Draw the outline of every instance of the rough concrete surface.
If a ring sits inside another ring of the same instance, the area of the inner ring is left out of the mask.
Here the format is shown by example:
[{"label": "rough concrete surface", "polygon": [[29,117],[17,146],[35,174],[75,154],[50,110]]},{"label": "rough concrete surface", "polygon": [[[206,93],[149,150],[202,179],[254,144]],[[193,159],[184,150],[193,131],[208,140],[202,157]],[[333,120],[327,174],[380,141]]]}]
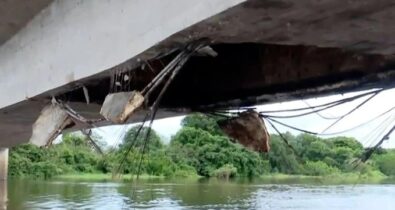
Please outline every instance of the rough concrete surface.
[{"label": "rough concrete surface", "polygon": [[[163,106],[169,108],[189,108],[201,105],[205,107],[224,107],[276,102],[320,95],[378,87],[394,87],[395,26],[392,22],[395,17],[395,3],[390,0],[353,0],[347,1],[339,0],[301,1],[283,0],[215,0],[192,1],[178,0],[154,0],[150,1],[132,0],[63,1],[57,0],[44,9],[14,36],[0,47],[0,146],[14,145],[25,141],[31,136],[31,126],[51,97],[64,95],[76,109],[89,118],[98,116],[100,107],[108,91],[109,78],[116,71],[128,71],[146,75],[135,81],[133,89],[137,90],[160,71],[161,62],[165,64],[172,56],[171,52],[191,40],[208,37],[214,44],[213,48],[218,54],[216,58],[193,57],[177,77],[163,100]],[[86,105],[81,84],[89,89],[91,104]],[[158,117],[173,115],[178,113],[162,111]],[[141,120],[143,110],[129,121]],[[157,54],[166,55],[159,60]],[[146,60],[155,65],[146,65]]]},{"label": "rough concrete surface", "polygon": [[8,169],[8,157],[9,153],[8,148],[0,148],[0,182],[7,179]]}]

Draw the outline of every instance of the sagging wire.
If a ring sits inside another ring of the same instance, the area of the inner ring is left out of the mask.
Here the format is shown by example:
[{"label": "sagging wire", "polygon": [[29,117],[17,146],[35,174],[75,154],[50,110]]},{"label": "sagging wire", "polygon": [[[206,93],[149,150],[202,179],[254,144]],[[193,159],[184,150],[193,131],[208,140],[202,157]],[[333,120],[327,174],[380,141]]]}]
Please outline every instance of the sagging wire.
[{"label": "sagging wire", "polygon": [[355,126],[347,129],[331,133],[320,133],[307,130],[296,127],[282,122],[272,118],[264,115],[260,115],[269,121],[269,120],[286,127],[298,131],[311,134],[313,135],[324,136],[329,136],[336,135],[351,131],[364,126],[372,122],[389,113],[395,109],[395,106],[387,110],[374,117]]},{"label": "sagging wire", "polygon": [[179,54],[157,75],[155,77],[141,92],[142,95],[150,95],[150,94],[156,87],[156,86],[160,84],[161,80],[167,76],[173,69],[181,59],[186,56],[186,53],[183,51]]},{"label": "sagging wire", "polygon": [[[315,135],[334,135],[346,132],[363,126],[383,116],[392,111],[395,107],[393,107],[382,113],[370,120],[353,127],[354,128],[347,129],[339,132],[329,133],[324,133],[329,129],[346,117],[361,107],[380,93],[383,89],[379,89],[379,90],[368,93],[366,95],[371,95],[345,114],[341,116],[334,122],[320,133],[308,131],[308,130],[298,128],[294,126],[289,125],[273,119],[274,117],[260,113],[261,117],[266,118],[269,123],[285,142],[289,142],[285,138],[279,131],[278,129],[274,127],[272,121],[276,123],[284,126],[298,131]],[[368,149],[363,155],[360,162],[356,164],[354,168],[358,167],[359,164],[368,160],[377,149],[377,148],[381,146],[384,141],[388,139],[391,134],[395,129],[395,124],[376,144],[376,145]],[[319,110],[315,110],[314,111],[314,107],[308,105],[310,109],[313,109],[313,111],[311,112],[291,116],[292,117],[299,116],[303,116],[312,113],[318,113],[318,112],[346,102],[344,99],[341,103],[336,103],[331,102],[329,106],[324,106],[320,105],[321,109]],[[365,96],[366,94],[362,94],[355,97],[351,97],[352,100]],[[348,97],[347,101],[351,99]],[[286,118],[290,116],[288,116],[282,118]]]},{"label": "sagging wire", "polygon": [[[271,118],[266,118],[269,123],[280,136],[284,141],[288,145],[286,138],[282,135],[276,127],[274,127],[272,121],[279,124],[292,129],[302,132],[320,136],[325,135],[335,135],[346,132],[350,131],[363,126],[376,120],[385,115],[389,113],[395,109],[395,107],[393,107],[378,115],[372,119],[346,130],[341,131],[339,132],[322,134],[302,129],[292,126],[286,124]],[[385,140],[388,140],[391,134],[395,129],[395,124],[374,146],[369,148],[361,157],[359,162],[354,161],[353,163],[357,163],[356,164],[354,168],[356,168],[362,163],[367,161],[373,154],[382,144]],[[376,128],[373,130],[377,130],[385,124],[383,123],[389,120],[391,116],[388,116],[390,117],[386,119]],[[391,122],[390,120],[382,130],[386,130],[386,126],[387,128]]]},{"label": "sagging wire", "polygon": [[309,108],[317,112],[314,113],[316,114],[323,119],[328,120],[332,120],[337,119],[340,117],[335,117],[333,116],[329,117],[325,116],[319,112],[320,111],[315,110],[315,108],[310,105],[307,101],[303,100],[302,100]]},{"label": "sagging wire", "polygon": [[287,139],[277,128],[271,121],[267,120],[267,121],[280,137],[285,144],[286,144],[288,148],[290,148],[292,152],[293,152],[299,163],[303,163],[304,162],[302,158],[301,159],[301,154],[298,154],[295,148],[291,145]]},{"label": "sagging wire", "polygon": [[[340,121],[361,107],[380,93],[385,89],[381,89],[376,91],[368,93],[371,95],[351,110],[337,119],[337,120],[325,129],[322,133],[314,132],[310,131],[286,124],[274,119],[269,115],[259,114],[263,117],[269,122],[276,131],[276,132],[280,134],[279,130],[273,126],[273,122],[292,129],[302,132],[320,136],[327,135],[335,135],[350,131],[356,129],[374,121],[387,114],[395,109],[395,107],[391,107],[391,108],[369,120],[362,123],[358,125],[348,129],[332,133],[323,133]],[[360,163],[365,162],[370,158],[377,149],[382,145],[384,141],[388,140],[390,135],[394,132],[395,128],[395,124],[374,146],[369,148],[363,155],[361,159]],[[377,128],[373,129],[376,130],[383,125],[387,118]],[[283,135],[280,135],[281,138],[286,140]],[[356,98],[360,98],[362,94]],[[356,167],[360,164],[356,164],[355,168]],[[354,98],[356,97],[351,97]],[[308,107],[311,108],[313,107]]]},{"label": "sagging wire", "polygon": [[[364,163],[370,159],[371,157],[384,142],[385,141],[389,139],[389,137],[391,134],[395,129],[395,125],[393,125],[393,126],[378,142],[372,147],[370,147],[364,152],[360,158],[352,162],[352,164],[355,164],[353,168],[356,169],[360,164]],[[385,129],[390,125],[386,125],[383,130],[387,130]],[[380,124],[379,127],[381,126]]]},{"label": "sagging wire", "polygon": [[[295,115],[287,116],[274,116],[263,114],[268,112],[259,112],[260,116],[262,117],[274,122],[275,122],[284,126],[298,131],[315,135],[333,135],[341,133],[342,132],[330,133],[323,133],[326,131],[330,128],[349,115],[361,107],[385,89],[378,89],[380,90],[376,90],[369,92],[361,94],[355,96],[340,100],[331,102],[324,104],[312,107],[312,106],[308,107],[308,108],[313,109],[319,107],[323,107],[318,110],[314,110],[310,112]],[[294,126],[289,125],[276,120],[273,118],[290,118],[303,116],[325,110],[333,107],[359,98],[363,97],[366,96],[370,96],[351,110],[345,114],[341,116],[333,123],[329,126],[322,132],[318,133],[319,132],[314,132],[303,129],[298,128]],[[298,109],[293,109],[293,111],[298,111],[306,108],[300,108]],[[384,114],[388,112],[393,109],[393,108],[384,113],[382,114]],[[355,127],[359,127],[363,125],[359,125]],[[280,110],[282,112],[286,110]]]},{"label": "sagging wire", "polygon": [[96,151],[97,152],[102,155],[104,155],[104,154],[101,148],[96,142],[96,141],[93,140],[92,135],[92,130],[90,129],[81,129],[81,133],[87,138],[89,142],[93,147]]},{"label": "sagging wire", "polygon": [[137,139],[141,131],[144,126],[145,123],[149,116],[149,113],[147,113],[144,118],[142,122],[134,136],[133,139],[130,144],[123,156],[123,157],[120,162],[120,163],[117,168],[113,175],[113,177],[117,176],[119,175],[122,168],[129,154],[133,148],[136,143],[137,143]]},{"label": "sagging wire", "polygon": [[118,136],[115,141],[113,145],[113,149],[116,149],[114,148],[121,144],[122,139],[124,136],[127,130],[128,125],[126,124],[121,126],[120,127],[116,133],[118,133]]},{"label": "sagging wire", "polygon": [[361,159],[362,162],[366,162],[373,154],[384,142],[384,141],[388,140],[390,136],[395,129],[395,125],[393,125],[391,129],[378,141],[375,145],[367,150],[363,155]]},{"label": "sagging wire", "polygon": [[[374,149],[373,150],[372,144],[376,137],[378,138],[380,135],[380,133],[384,133],[385,130],[391,125],[394,120],[394,116],[389,115],[385,120],[384,120],[365,137],[368,137],[369,135],[370,139],[365,143],[369,145],[367,148],[371,148],[367,150],[364,151],[366,152],[362,154],[360,158],[356,159],[350,163],[353,165],[353,170],[355,170],[364,163],[370,159],[370,158],[378,148],[381,145],[379,145]],[[363,178],[360,176],[362,175],[360,172],[359,179]]]},{"label": "sagging wire", "polygon": [[117,175],[119,173],[128,155],[134,146],[141,131],[144,125],[148,118],[150,118],[150,122],[146,134],[144,138],[144,144],[142,148],[142,152],[138,166],[137,171],[137,180],[139,177],[142,163],[144,155],[149,144],[149,137],[151,132],[151,128],[157,112],[161,100],[164,94],[178,73],[189,59],[195,51],[206,45],[205,43],[200,41],[189,43],[182,52],[172,61],[144,88],[142,92],[147,100],[150,94],[162,81],[167,75],[171,74],[164,85],[158,96],[153,104],[150,108],[138,130],[135,135],[131,144],[125,153],[116,171]]},{"label": "sagging wire", "polygon": [[289,142],[286,138],[277,128],[271,121],[267,120],[267,121],[271,126],[277,133],[286,145],[293,151],[295,155],[297,155],[296,150],[294,148]]},{"label": "sagging wire", "polygon": [[[350,97],[335,101],[315,106],[312,106],[301,108],[282,110],[263,111],[259,112],[260,116],[265,119],[271,124],[276,123],[281,125],[301,132],[308,133],[314,135],[324,136],[335,135],[350,131],[356,129],[365,125],[373,121],[390,112],[395,109],[395,106],[378,115],[368,121],[358,124],[358,125],[348,129],[336,132],[331,133],[317,132],[310,131],[293,126],[279,121],[273,118],[290,118],[303,116],[325,110],[341,104],[349,102],[365,96],[371,96],[365,100],[347,113],[337,118],[337,121],[330,126],[332,126],[365,104],[374,97],[385,89],[378,89]],[[295,115],[279,116],[274,116],[265,114],[265,113],[282,112],[287,112],[300,111],[310,109],[315,109],[320,108],[319,110],[314,110],[310,112]],[[228,114],[238,114],[233,112],[226,112],[228,111],[222,112],[217,110],[213,113],[208,113],[216,115],[225,116]]]},{"label": "sagging wire", "polygon": [[187,50],[190,52],[185,56],[185,58],[179,61],[176,66],[172,72],[172,73],[168,79],[165,84],[151,108],[151,112],[152,112],[149,126],[145,137],[143,149],[138,168],[137,175],[137,179],[139,178],[141,167],[143,156],[147,147],[147,145],[149,145],[150,136],[152,124],[155,118],[161,100],[163,96],[174,79],[179,72],[192,55],[195,51],[204,46],[204,44],[197,44],[197,46],[195,46],[191,49]]},{"label": "sagging wire", "polygon": [[348,116],[361,107],[369,101],[379,94],[382,90],[381,90],[377,92],[372,94],[372,95],[359,104],[351,110],[345,114],[343,115],[338,119],[334,122],[321,132],[322,133],[326,132],[328,130],[339,122],[343,119]]},{"label": "sagging wire", "polygon": [[298,128],[281,122],[270,117],[265,116],[263,115],[259,115],[262,117],[267,120],[271,125],[273,121],[274,122],[281,125],[292,129],[298,131],[305,133],[311,134],[314,135],[318,135],[318,133],[310,131],[303,129]]},{"label": "sagging wire", "polygon": [[[393,116],[390,115],[380,123],[379,124],[379,125],[372,130],[363,138],[365,142],[365,145],[369,145],[366,147],[373,147],[374,143],[375,145],[375,140],[379,138],[391,124]],[[365,140],[366,138],[366,142]]]},{"label": "sagging wire", "polygon": [[[304,116],[317,113],[321,111],[323,111],[334,107],[342,104],[346,102],[339,103],[341,102],[338,103],[335,103],[325,107],[315,110],[303,113],[291,115],[271,115],[263,114],[264,116],[274,118],[295,118]],[[259,112],[261,114],[266,112]],[[310,109],[309,107],[308,109]]]},{"label": "sagging wire", "polygon": [[[323,104],[318,105],[309,107],[298,108],[292,109],[279,110],[261,111],[258,113],[274,118],[290,118],[299,117],[307,115],[317,113],[315,112],[323,111],[330,108],[355,100],[362,97],[374,94],[376,94],[384,90],[385,89],[379,89],[377,90],[376,90],[364,93],[354,96],[334,101]],[[299,114],[291,115],[278,116],[272,115],[268,115],[268,113],[292,112],[308,110],[316,109],[319,108],[318,110],[315,110]]]}]

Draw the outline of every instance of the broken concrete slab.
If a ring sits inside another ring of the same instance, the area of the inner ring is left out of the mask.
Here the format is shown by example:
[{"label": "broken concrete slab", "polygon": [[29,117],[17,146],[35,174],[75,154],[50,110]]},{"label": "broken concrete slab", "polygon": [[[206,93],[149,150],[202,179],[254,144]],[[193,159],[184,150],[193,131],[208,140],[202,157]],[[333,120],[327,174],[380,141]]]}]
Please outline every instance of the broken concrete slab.
[{"label": "broken concrete slab", "polygon": [[270,149],[269,141],[270,143],[270,137],[265,125],[264,121],[260,118],[258,113],[254,111],[246,111],[241,113],[236,117],[231,118],[227,120],[220,121],[219,124],[220,128],[224,131],[225,134],[234,139],[241,144],[246,147],[255,151],[262,152],[268,152]]},{"label": "broken concrete slab", "polygon": [[144,97],[140,92],[136,91],[130,92],[121,92],[109,94],[107,95],[100,111],[100,114],[108,120],[114,123],[123,123],[142,105],[144,101]]},{"label": "broken concrete slab", "polygon": [[51,143],[60,133],[64,128],[72,123],[72,122],[67,113],[67,112],[60,107],[56,105],[51,104],[43,108],[40,115],[33,125],[33,130],[32,135],[29,142],[38,146],[45,146]]}]

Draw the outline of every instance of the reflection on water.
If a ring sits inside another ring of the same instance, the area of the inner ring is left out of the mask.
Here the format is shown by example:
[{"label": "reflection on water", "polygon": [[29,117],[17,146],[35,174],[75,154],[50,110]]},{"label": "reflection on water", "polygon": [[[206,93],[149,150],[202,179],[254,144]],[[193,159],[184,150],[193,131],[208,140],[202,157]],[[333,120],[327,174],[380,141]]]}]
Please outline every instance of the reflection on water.
[{"label": "reflection on water", "polygon": [[[92,182],[64,181],[60,180],[54,181],[14,180],[10,180],[8,184],[8,209],[14,210],[23,209],[130,209],[138,208],[169,209],[278,209],[331,209],[395,209],[395,203],[393,199],[395,195],[395,185],[389,183],[385,184],[343,185],[327,185],[316,183],[291,184],[286,182],[275,184],[265,181],[238,181],[228,182],[213,180],[187,181],[173,181],[157,180],[141,181],[137,183],[115,182]],[[6,200],[6,184],[0,185],[1,192],[0,203],[4,203],[1,199]]]}]

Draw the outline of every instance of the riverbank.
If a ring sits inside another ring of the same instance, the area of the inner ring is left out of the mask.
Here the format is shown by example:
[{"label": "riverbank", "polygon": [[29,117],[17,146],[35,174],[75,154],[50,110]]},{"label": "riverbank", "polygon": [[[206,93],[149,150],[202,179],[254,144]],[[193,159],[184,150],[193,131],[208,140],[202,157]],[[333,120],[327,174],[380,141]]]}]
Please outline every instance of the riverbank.
[{"label": "riverbank", "polygon": [[395,179],[394,177],[386,176],[380,173],[370,174],[348,173],[338,173],[340,174],[335,174],[324,176],[314,176],[300,175],[278,174],[271,174],[260,176],[259,179],[265,182],[274,184],[279,183],[295,183],[293,182],[302,183],[304,182],[309,183],[314,182],[320,184],[366,184],[371,183],[373,184],[385,182],[389,179],[391,181]]},{"label": "riverbank", "polygon": [[[376,153],[365,163],[359,162],[366,149],[355,139],[344,137],[337,137],[329,139],[322,139],[316,136],[303,134],[296,136],[286,134],[295,150],[290,150],[278,135],[271,135],[271,150],[265,155],[245,148],[222,135],[215,120],[201,115],[187,116],[183,121],[182,128],[177,134],[173,136],[169,144],[163,144],[158,135],[153,135],[146,153],[142,152],[144,148],[144,139],[133,140],[138,128],[134,127],[127,132],[121,144],[116,148],[105,150],[105,154],[101,155],[94,151],[84,138],[75,134],[65,134],[61,143],[53,145],[50,149],[43,149],[33,145],[22,145],[12,148],[9,155],[9,177],[25,177],[49,179],[53,177],[60,176],[70,179],[111,180],[113,170],[125,174],[137,173],[136,168],[142,174],[157,175],[165,177],[183,178],[193,176],[230,178],[231,177],[249,177],[254,178],[262,176],[277,180],[287,178],[292,174],[290,178],[302,179],[315,176],[328,177],[333,180],[352,180],[381,179],[385,176],[395,176],[395,150],[383,149]],[[135,144],[140,146],[129,150],[131,141]],[[133,179],[128,174],[121,179]],[[155,177],[142,175],[142,179]],[[358,175],[346,174],[352,172]],[[84,175],[90,173],[94,175]]]},{"label": "riverbank", "polygon": [[[315,176],[301,175],[283,174],[277,173],[275,174],[268,174],[253,178],[247,180],[257,180],[262,181],[266,183],[270,183],[274,184],[279,183],[292,183],[294,182],[303,183],[304,181],[310,183],[313,181],[317,183],[338,184],[347,184],[370,183],[380,183],[386,180],[394,180],[395,178],[386,176],[382,174],[376,174],[368,176],[364,174],[352,173],[344,173],[325,176]],[[80,173],[76,174],[70,174],[60,175],[53,178],[54,179],[70,180],[79,181],[110,181],[114,180],[129,181],[136,180],[138,176],[134,175],[123,175],[118,178],[113,178],[112,174],[92,173]],[[176,178],[174,177],[156,176],[144,174],[139,176],[139,180],[172,180]],[[188,180],[211,179],[219,179],[217,178],[209,178],[198,176],[189,176],[187,177],[175,177],[179,180]],[[241,177],[237,177],[232,180],[244,180],[247,178]]]},{"label": "riverbank", "polygon": [[[112,174],[108,173],[109,174],[97,173],[80,173],[76,174],[67,174],[56,176],[55,175],[54,179],[74,180],[90,180],[94,181],[109,180],[123,180],[127,181],[128,180],[137,179],[137,175],[123,175],[119,177],[115,178],[114,178]],[[162,176],[158,176],[143,174],[139,176],[139,179],[147,180],[148,179],[163,179],[167,177]]]}]

